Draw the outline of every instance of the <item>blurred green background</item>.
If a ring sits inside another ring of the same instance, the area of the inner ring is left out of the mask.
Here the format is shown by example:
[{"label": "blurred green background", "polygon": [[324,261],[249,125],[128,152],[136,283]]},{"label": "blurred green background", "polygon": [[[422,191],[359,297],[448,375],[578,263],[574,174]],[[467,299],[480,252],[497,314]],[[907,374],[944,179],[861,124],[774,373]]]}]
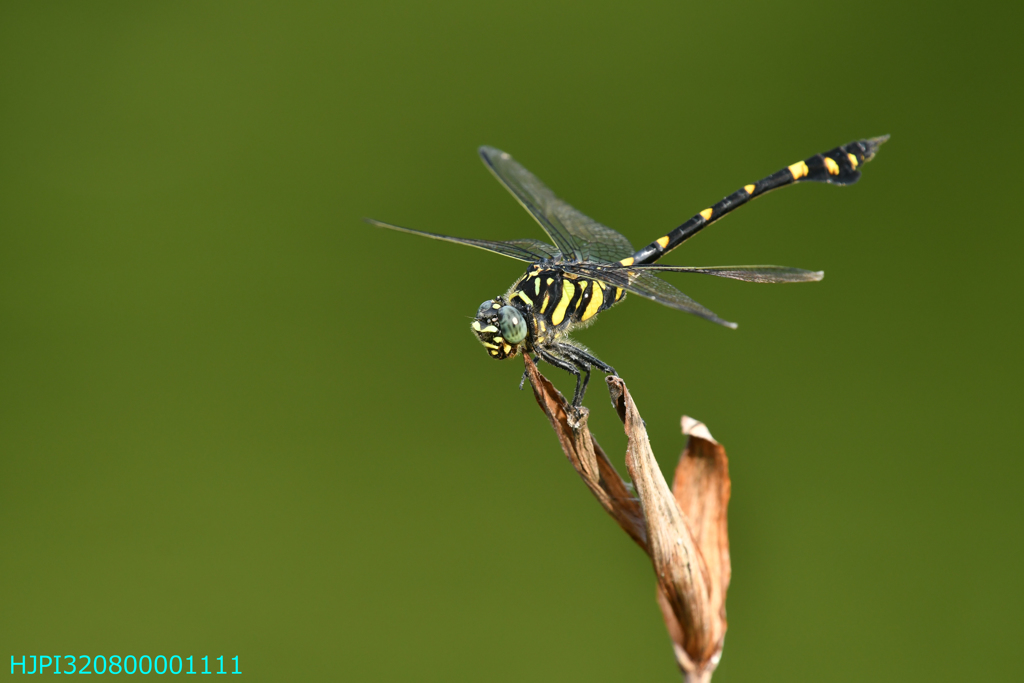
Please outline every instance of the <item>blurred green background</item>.
[{"label": "blurred green background", "polygon": [[[24,654],[240,655],[243,673],[256,680],[678,680],[647,559],[597,506],[569,466],[529,392],[516,391],[523,365],[490,361],[467,326],[479,303],[505,290],[524,268],[499,256],[367,227],[362,215],[449,234],[499,240],[543,234],[483,167],[474,150],[483,143],[507,149],[569,202],[642,245],[738,187],[799,159],[864,136],[893,135],[853,188],[801,185],[747,206],[671,255],[670,264],[774,263],[826,270],[823,283],[773,287],[677,274],[672,282],[741,328],[734,332],[634,297],[578,336],[627,379],[667,474],[682,448],[681,414],[702,419],[729,450],[732,465],[730,633],[715,681],[996,680],[1019,675],[1024,627],[1020,315],[1021,3],[805,3],[114,3],[5,5],[0,22],[0,665]],[[595,434],[620,465],[624,438],[599,379],[588,394]],[[565,391],[569,376],[545,369]]]}]

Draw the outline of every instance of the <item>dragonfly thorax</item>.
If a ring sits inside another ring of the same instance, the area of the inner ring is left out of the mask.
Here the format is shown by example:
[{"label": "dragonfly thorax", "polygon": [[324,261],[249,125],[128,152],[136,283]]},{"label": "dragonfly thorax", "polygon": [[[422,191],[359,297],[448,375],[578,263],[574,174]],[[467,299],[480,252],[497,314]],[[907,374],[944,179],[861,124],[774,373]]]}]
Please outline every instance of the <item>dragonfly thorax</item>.
[{"label": "dragonfly thorax", "polygon": [[505,297],[500,296],[495,299],[486,301],[480,305],[477,315],[471,326],[478,339],[492,357],[500,360],[515,357],[527,337],[529,329],[525,314],[517,308],[509,304]]}]

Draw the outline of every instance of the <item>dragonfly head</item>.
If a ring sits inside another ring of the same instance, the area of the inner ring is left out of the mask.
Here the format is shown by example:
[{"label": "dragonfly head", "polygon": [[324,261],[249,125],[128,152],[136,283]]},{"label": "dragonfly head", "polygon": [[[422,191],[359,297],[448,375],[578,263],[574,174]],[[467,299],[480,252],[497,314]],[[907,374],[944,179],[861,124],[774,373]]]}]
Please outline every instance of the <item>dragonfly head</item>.
[{"label": "dragonfly head", "polygon": [[471,327],[478,338],[492,357],[500,360],[513,357],[518,353],[520,346],[527,336],[528,326],[524,314],[516,308],[508,304],[504,297],[499,297],[481,304]]}]

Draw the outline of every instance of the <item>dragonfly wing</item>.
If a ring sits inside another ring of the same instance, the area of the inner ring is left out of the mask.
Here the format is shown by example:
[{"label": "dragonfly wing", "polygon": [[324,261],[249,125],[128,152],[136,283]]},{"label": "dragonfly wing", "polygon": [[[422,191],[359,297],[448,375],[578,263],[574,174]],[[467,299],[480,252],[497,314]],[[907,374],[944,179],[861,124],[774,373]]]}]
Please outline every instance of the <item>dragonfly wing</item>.
[{"label": "dragonfly wing", "polygon": [[453,237],[404,227],[386,223],[372,219],[366,218],[366,222],[374,226],[418,235],[434,239],[471,246],[526,262],[535,262],[557,257],[560,253],[554,247],[537,240],[527,239],[509,241],[505,242]]},{"label": "dragonfly wing", "polygon": [[565,270],[598,280],[615,287],[620,287],[629,292],[675,309],[684,311],[735,330],[738,324],[723,320],[716,314],[692,299],[666,281],[643,269],[603,267],[599,263],[592,266],[583,265],[575,267],[569,266]]},{"label": "dragonfly wing", "polygon": [[537,220],[566,257],[584,260],[611,262],[619,260],[634,253],[634,249],[627,239],[616,231],[593,220],[556,196],[545,184],[506,153],[494,148],[485,146],[478,149],[481,157],[487,166],[498,179]]},{"label": "dragonfly wing", "polygon": [[633,247],[625,237],[616,231],[604,225],[597,222],[563,202],[562,204],[561,219],[566,228],[580,241],[580,249],[584,260],[600,262],[616,262],[634,253]]},{"label": "dragonfly wing", "polygon": [[541,253],[550,259],[560,259],[562,255],[560,251],[552,245],[538,240],[527,238],[528,239],[507,240],[504,244],[519,246],[536,253]]},{"label": "dragonfly wing", "polygon": [[763,283],[776,283],[820,281],[824,275],[824,271],[812,271],[790,267],[769,265],[704,267],[685,267],[654,265],[632,265],[629,269],[639,269],[643,271],[700,273],[750,282]]}]

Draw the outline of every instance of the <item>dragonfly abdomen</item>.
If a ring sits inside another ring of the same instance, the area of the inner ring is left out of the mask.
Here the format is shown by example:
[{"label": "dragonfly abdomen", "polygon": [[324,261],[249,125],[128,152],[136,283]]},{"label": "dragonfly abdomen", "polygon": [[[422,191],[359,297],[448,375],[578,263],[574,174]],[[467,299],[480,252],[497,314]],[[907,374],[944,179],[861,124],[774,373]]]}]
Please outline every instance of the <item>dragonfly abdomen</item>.
[{"label": "dragonfly abdomen", "polygon": [[880,146],[888,139],[888,135],[856,141],[795,163],[754,183],[748,184],[692,217],[674,230],[637,251],[633,256],[621,260],[622,265],[645,264],[653,263],[704,228],[751,200],[768,192],[790,184],[808,181],[822,182],[837,185],[847,185],[855,183],[860,177],[859,166],[871,160]]}]

